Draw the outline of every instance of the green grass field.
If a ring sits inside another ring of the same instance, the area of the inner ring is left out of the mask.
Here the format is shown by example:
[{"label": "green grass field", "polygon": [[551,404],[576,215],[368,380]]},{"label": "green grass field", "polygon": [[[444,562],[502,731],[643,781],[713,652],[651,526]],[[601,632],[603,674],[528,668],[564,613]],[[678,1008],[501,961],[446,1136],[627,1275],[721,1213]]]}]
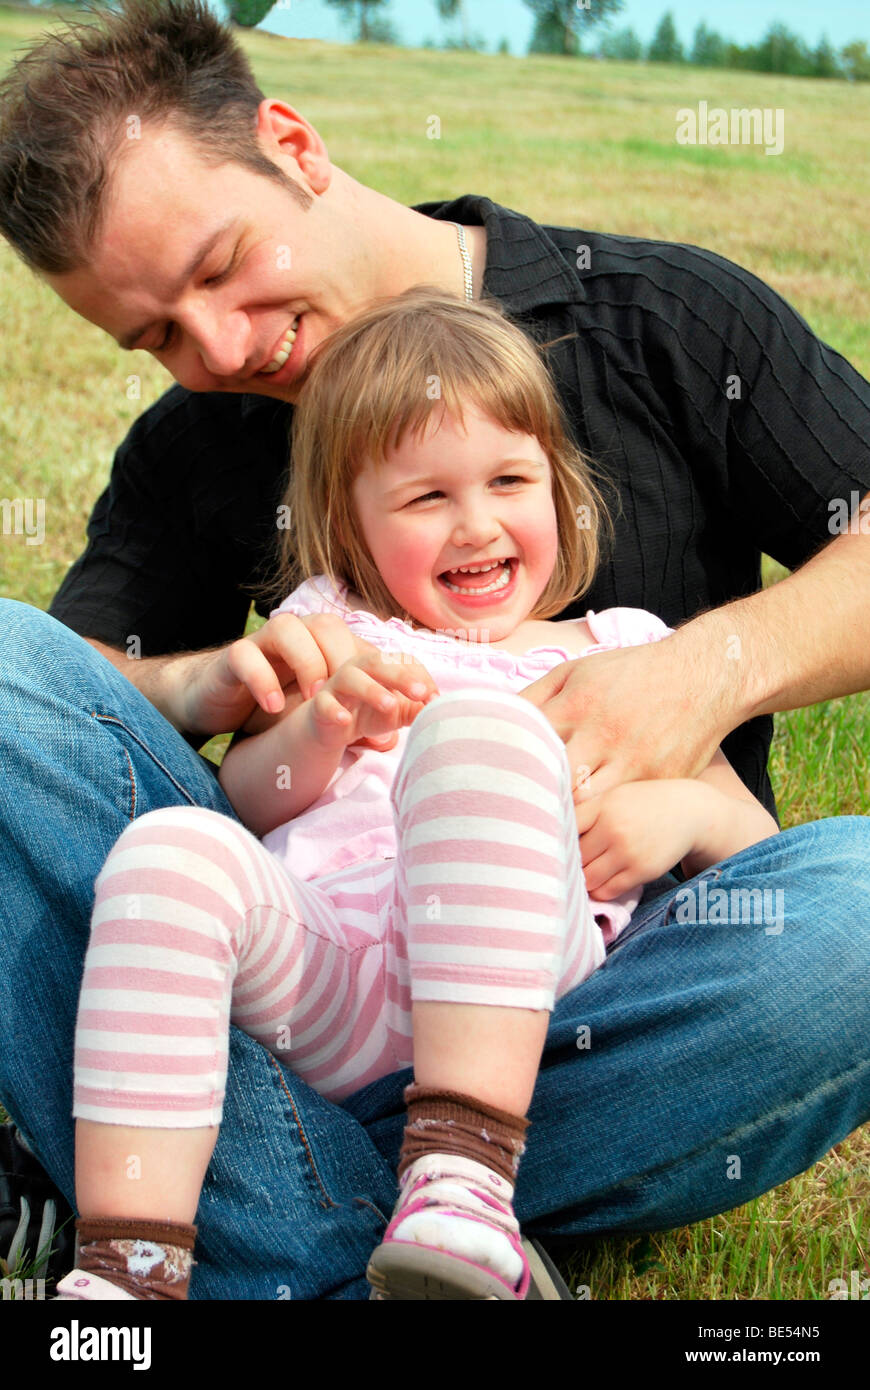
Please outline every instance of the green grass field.
[{"label": "green grass field", "polygon": [[[870,273],[866,253],[870,87],[745,73],[609,64],[547,57],[525,58],[330,45],[248,33],[242,38],[264,90],[295,105],[322,133],[335,164],[404,204],[477,192],[547,223],[706,245],[762,276],[794,305],[822,338],[870,375]],[[86,519],[108,476],[113,450],[135,418],[169,383],[165,372],[146,354],[120,355],[110,339],[74,316],[0,244],[0,496],[46,498],[46,538],[38,548],[4,536],[0,592],[45,608],[82,544]],[[802,1175],[760,1199],[703,1223],[662,1235],[589,1241],[565,1265],[595,1299],[816,1299],[826,1297],[829,1280],[869,1264],[870,1130],[865,1126]],[[778,716],[770,769],[784,828],[829,815],[870,814],[870,694],[866,693]],[[711,107],[779,107],[785,112],[785,150],[774,159],[758,147],[676,145],[676,111],[703,100]],[[0,7],[0,66],[52,19]],[[766,585],[787,573],[765,557]],[[427,122],[440,117],[441,139],[427,139]]]}]

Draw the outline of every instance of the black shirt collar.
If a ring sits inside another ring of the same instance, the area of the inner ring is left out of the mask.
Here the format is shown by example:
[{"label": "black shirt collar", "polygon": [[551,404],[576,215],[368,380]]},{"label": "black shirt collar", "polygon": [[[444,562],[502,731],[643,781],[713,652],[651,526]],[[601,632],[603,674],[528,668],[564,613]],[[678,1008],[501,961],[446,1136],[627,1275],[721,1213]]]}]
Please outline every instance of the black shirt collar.
[{"label": "black shirt collar", "polygon": [[484,225],[487,233],[487,255],[482,294],[498,299],[510,313],[524,313],[547,304],[584,301],[586,296],[580,276],[571,273],[563,253],[545,229],[523,214],[499,205],[484,196],[466,194],[449,202],[428,202],[415,205],[413,210],[431,217],[467,225]]}]

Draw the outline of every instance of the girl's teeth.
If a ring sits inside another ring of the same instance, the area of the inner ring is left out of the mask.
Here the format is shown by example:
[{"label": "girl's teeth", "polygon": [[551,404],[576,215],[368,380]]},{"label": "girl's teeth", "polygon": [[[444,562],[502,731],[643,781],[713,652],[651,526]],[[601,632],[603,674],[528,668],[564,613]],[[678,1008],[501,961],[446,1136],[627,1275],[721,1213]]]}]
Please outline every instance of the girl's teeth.
[{"label": "girl's teeth", "polygon": [[[489,593],[504,587],[510,582],[511,574],[510,562],[503,562],[500,572],[497,578],[487,585],[471,587],[461,587],[452,583],[443,577],[442,581],[451,591],[461,594],[473,595]],[[469,572],[473,573],[482,571],[462,566],[462,572]]]},{"label": "girl's teeth", "polygon": [[282,341],[278,351],[270,363],[260,370],[264,373],[271,374],[279,371],[289,358],[296,336],[299,321],[298,316],[288,333]]}]

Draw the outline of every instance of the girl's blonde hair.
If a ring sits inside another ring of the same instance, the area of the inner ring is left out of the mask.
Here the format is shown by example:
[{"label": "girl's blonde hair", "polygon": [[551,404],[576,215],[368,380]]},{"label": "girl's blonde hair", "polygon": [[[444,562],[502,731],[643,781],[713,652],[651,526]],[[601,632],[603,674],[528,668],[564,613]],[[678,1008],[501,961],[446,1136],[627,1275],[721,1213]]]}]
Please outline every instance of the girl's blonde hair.
[{"label": "girl's blonde hair", "polygon": [[590,463],[569,438],[561,406],[538,345],[508,320],[496,301],[468,302],[425,284],[370,306],[315,347],[293,417],[291,477],[279,515],[286,519],[279,549],[279,571],[269,597],[278,602],[306,578],[321,573],[355,591],[375,616],[415,621],[391,595],[373,561],[353,507],[351,484],[367,459],[376,466],[401,444],[408,429],[422,433],[433,410],[447,409],[464,429],[463,405],[471,404],[504,428],[534,436],[549,459],[559,538],[557,562],[531,617],[545,618],[560,612],[589,588],[600,560],[599,526],[613,527],[602,496],[592,480]]}]

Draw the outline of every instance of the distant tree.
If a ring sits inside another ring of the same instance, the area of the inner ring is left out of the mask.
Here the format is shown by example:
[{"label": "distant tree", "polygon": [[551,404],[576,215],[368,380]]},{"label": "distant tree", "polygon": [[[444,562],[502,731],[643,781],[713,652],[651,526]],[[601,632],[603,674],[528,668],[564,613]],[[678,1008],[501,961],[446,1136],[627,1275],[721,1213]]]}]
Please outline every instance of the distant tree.
[{"label": "distant tree", "polygon": [[751,52],[732,41],[726,41],[725,52],[723,66],[730,69],[746,69],[750,64]]},{"label": "distant tree", "polygon": [[813,75],[823,78],[839,78],[843,76],[843,70],[836,53],[826,36],[823,36],[811,56],[813,68]]},{"label": "distant tree", "polygon": [[672,13],[668,11],[663,16],[651,41],[647,55],[649,61],[667,63],[683,63],[685,59],[682,45],[678,37]]},{"label": "distant tree", "polygon": [[468,48],[472,47],[469,33],[467,13],[463,0],[436,0],[436,7],[441,18],[448,21],[452,20],[458,16],[461,22],[462,42],[448,42],[444,47],[455,48]]},{"label": "distant tree", "polygon": [[607,20],[623,8],[625,0],[523,0],[535,15],[535,24],[529,47],[529,53],[557,53],[575,57],[581,50],[581,32]]},{"label": "distant tree", "polygon": [[603,35],[599,45],[599,53],[603,58],[620,61],[640,61],[643,55],[643,45],[633,28],[629,27],[610,34]]},{"label": "distant tree", "polygon": [[507,38],[503,37],[500,41],[496,52],[502,55],[510,55],[511,51],[509,42]]},{"label": "distant tree", "polygon": [[746,66],[758,71],[791,75],[808,76],[813,74],[812,58],[802,39],[790,31],[782,23],[774,23],[769,28],[759,44],[745,50],[747,57]]},{"label": "distant tree", "polygon": [[705,23],[701,22],[697,27],[693,39],[693,43],[689,61],[694,64],[705,67],[721,67],[725,65],[727,56],[727,45],[725,40],[717,33],[708,29]]},{"label": "distant tree", "polygon": [[227,18],[235,25],[241,27],[252,28],[259,24],[273,6],[276,0],[225,0]]},{"label": "distant tree", "polygon": [[870,81],[870,55],[866,41],[856,41],[842,48],[840,56],[844,71],[847,78],[852,81]]},{"label": "distant tree", "polygon": [[442,47],[448,50],[466,50],[480,52],[485,52],[487,45],[486,36],[479,33],[472,34],[469,29],[467,13],[464,0],[436,0],[437,9],[442,19],[451,20],[459,16],[461,23],[461,37],[449,36]]},{"label": "distant tree", "polygon": [[326,0],[327,4],[339,9],[345,19],[355,23],[357,27],[357,39],[362,42],[376,42],[391,43],[396,42],[397,36],[393,25],[386,16],[375,15],[371,12],[386,4],[389,0]]}]

